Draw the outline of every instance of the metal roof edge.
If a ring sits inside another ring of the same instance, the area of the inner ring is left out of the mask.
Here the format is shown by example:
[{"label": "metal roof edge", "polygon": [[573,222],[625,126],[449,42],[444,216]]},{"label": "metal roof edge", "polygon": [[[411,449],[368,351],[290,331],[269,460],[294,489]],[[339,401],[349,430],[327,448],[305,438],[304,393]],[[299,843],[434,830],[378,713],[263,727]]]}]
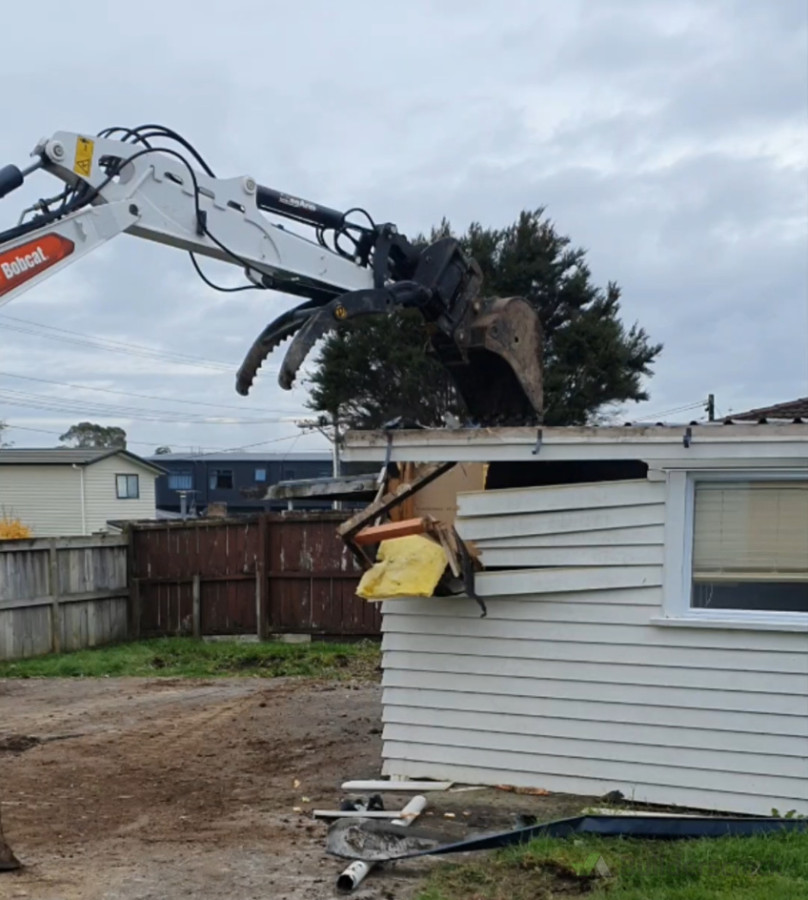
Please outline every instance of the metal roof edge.
[{"label": "metal roof edge", "polygon": [[725,424],[718,422],[689,425],[564,426],[536,427],[396,430],[384,431],[350,431],[345,435],[343,459],[348,462],[382,461],[390,452],[390,460],[401,461],[435,460],[480,461],[497,459],[538,460],[546,458],[548,450],[557,460],[561,455],[569,459],[574,447],[584,448],[588,459],[601,449],[612,457],[628,458],[633,451],[635,458],[645,458],[647,452],[658,459],[661,454],[689,452],[691,456],[701,456],[708,446],[713,454],[719,454],[719,447],[732,448],[733,455],[739,455],[744,445],[776,444],[792,456],[804,456],[808,465],[808,424],[769,424],[739,423]]},{"label": "metal roof edge", "polygon": [[[123,456],[133,463],[153,472],[159,475],[166,474],[167,470],[123,448],[106,448],[105,452],[99,452],[91,458],[80,459],[74,458],[76,450],[81,448],[11,448],[9,452],[14,454],[13,462],[3,458],[2,450],[0,453],[0,465],[39,466],[58,466],[87,467],[115,456]],[[33,454],[52,453],[51,458],[26,460],[23,455],[27,449]],[[59,455],[61,450],[71,451],[73,456]],[[91,453],[105,448],[86,448]]]}]

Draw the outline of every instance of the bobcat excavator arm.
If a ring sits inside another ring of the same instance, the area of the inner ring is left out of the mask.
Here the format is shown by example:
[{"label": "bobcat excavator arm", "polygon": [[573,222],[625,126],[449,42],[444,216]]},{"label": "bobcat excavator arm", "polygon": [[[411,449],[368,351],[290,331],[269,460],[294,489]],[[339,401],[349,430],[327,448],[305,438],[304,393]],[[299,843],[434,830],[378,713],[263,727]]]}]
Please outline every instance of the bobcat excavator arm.
[{"label": "bobcat excavator arm", "polygon": [[258,184],[251,176],[219,179],[193,147],[179,135],[161,126],[147,125],[134,129],[110,128],[96,136],[61,131],[39,142],[32,153],[34,162],[24,170],[12,165],[0,169],[0,198],[22,185],[25,179],[41,169],[63,182],[61,192],[26,209],[16,226],[0,233],[0,306],[123,232],[189,252],[198,274],[210,287],[216,287],[202,272],[195,257],[204,256],[241,267],[247,280],[243,287],[219,290],[264,289],[306,298],[302,304],[274,319],[253,342],[236,377],[236,391],[246,396],[265,358],[291,337],[278,377],[281,388],[290,389],[306,356],[322,336],[362,316],[385,314],[396,308],[417,308],[427,325],[431,350],[450,374],[475,424],[537,424],[542,412],[541,333],[536,311],[522,298],[485,298],[480,270],[451,237],[415,247],[390,223],[376,224],[364,210],[336,211]]}]

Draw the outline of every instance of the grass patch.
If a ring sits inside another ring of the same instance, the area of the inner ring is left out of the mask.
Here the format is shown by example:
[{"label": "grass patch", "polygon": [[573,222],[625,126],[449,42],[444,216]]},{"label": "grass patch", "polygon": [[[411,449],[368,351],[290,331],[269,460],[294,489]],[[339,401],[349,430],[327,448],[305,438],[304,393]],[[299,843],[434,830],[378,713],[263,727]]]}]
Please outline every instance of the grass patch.
[{"label": "grass patch", "polygon": [[231,676],[274,677],[288,676],[323,677],[341,680],[377,678],[380,652],[378,643],[367,641],[349,644],[315,643],[310,644],[216,642],[207,642],[192,638],[182,637],[147,640],[61,654],[53,654],[22,660],[0,663],[0,678],[65,677],[161,676],[203,678]]},{"label": "grass patch", "polygon": [[[546,900],[583,896],[590,900],[766,900],[806,900],[808,896],[808,832],[758,837],[707,839],[668,842],[582,836],[564,840],[540,839],[520,848],[512,848],[483,856],[469,863],[442,865],[433,871],[417,900]],[[605,880],[587,874],[598,858],[602,857],[612,875]]]}]

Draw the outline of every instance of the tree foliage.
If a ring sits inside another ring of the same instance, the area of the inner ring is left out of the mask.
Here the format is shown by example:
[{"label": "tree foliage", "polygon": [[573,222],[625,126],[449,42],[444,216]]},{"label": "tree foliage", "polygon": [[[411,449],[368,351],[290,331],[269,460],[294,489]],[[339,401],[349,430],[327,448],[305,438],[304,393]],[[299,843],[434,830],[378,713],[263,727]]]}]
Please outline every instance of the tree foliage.
[{"label": "tree foliage", "polygon": [[[486,295],[526,297],[539,311],[544,333],[544,422],[552,426],[592,423],[611,404],[649,399],[642,385],[663,345],[651,343],[644,329],[635,324],[627,328],[620,319],[620,288],[612,281],[603,289],[593,283],[584,250],[573,246],[570,237],[559,234],[542,209],[521,212],[515,223],[503,229],[487,228],[476,222],[457,240],[482,267]],[[309,407],[358,428],[374,428],[399,415],[429,425],[442,425],[444,413],[463,413],[445,370],[428,355],[428,334],[419,314],[397,311],[387,317],[357,322],[327,337],[310,379]],[[432,233],[431,239],[454,233],[445,219]]]},{"label": "tree foliage", "polygon": [[161,455],[170,454],[172,451],[171,447],[166,445],[162,445],[157,447],[154,451],[155,455]]},{"label": "tree foliage", "polygon": [[12,442],[6,441],[4,438],[4,434],[8,427],[6,422],[0,420],[0,449],[7,448],[12,446]]},{"label": "tree foliage", "polygon": [[377,427],[399,416],[428,424],[439,424],[443,413],[457,408],[457,400],[446,372],[427,352],[427,337],[420,314],[410,311],[398,310],[385,317],[364,319],[329,336],[322,349],[311,382],[310,407],[352,427]]},{"label": "tree foliage", "polygon": [[10,515],[3,514],[0,518],[0,541],[5,540],[15,540],[28,539],[33,537],[33,531],[18,518]]},{"label": "tree foliage", "polygon": [[72,426],[65,433],[60,436],[60,440],[75,448],[118,448],[125,449],[127,437],[125,430],[117,426],[104,426],[94,423],[84,421]]}]

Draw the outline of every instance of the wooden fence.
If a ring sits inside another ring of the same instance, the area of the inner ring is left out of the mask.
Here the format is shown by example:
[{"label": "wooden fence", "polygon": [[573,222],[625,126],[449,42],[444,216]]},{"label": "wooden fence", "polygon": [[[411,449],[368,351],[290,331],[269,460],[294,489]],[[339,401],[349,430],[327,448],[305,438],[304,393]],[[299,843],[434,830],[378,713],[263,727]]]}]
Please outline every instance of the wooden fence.
[{"label": "wooden fence", "polygon": [[354,594],[362,571],[335,532],[344,514],[318,511],[259,515],[236,519],[134,524],[124,536],[100,536],[0,542],[0,661],[159,635],[255,635],[261,639],[291,633],[339,639],[380,635],[379,604],[368,604]]},{"label": "wooden fence", "polygon": [[88,537],[10,541],[0,542],[0,660],[7,660],[63,650],[75,650],[126,639],[128,631],[127,538],[117,536],[94,536]]},{"label": "wooden fence", "polygon": [[354,594],[362,571],[335,531],[345,514],[318,511],[263,514],[239,519],[217,519],[137,525],[133,528],[130,555],[132,594],[132,634],[143,636],[174,634],[215,635],[255,635],[262,639],[275,634],[295,633],[323,637],[346,638],[380,635],[379,604],[369,604]]}]

